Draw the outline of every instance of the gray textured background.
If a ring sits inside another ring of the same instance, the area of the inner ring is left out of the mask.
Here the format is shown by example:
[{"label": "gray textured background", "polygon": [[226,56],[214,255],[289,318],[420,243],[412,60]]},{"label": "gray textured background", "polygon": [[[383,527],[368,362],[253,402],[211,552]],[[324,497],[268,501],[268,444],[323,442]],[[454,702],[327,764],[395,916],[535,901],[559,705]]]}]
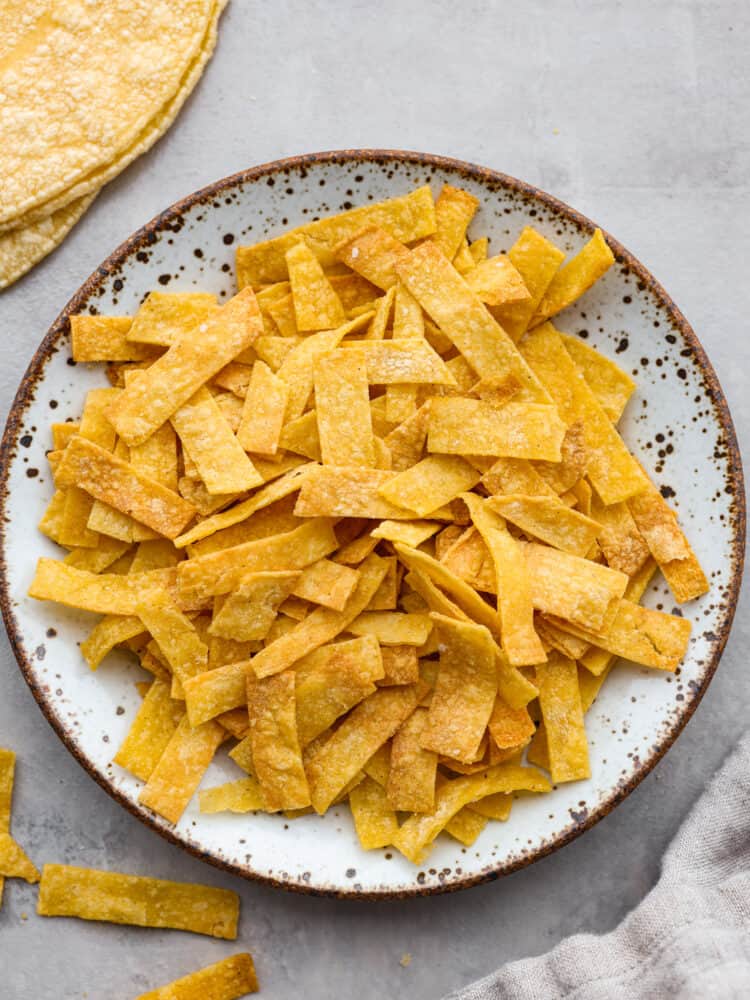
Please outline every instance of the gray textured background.
[{"label": "gray textured background", "polygon": [[[746,328],[750,299],[747,196],[750,192],[750,93],[747,52],[750,6],[743,0],[710,2],[529,0],[522,4],[465,2],[257,2],[233,0],[223,18],[217,54],[169,135],[107,188],[62,248],[1,298],[2,348],[0,403],[4,413],[34,348],[69,295],[111,249],[167,203],[220,176],[257,163],[300,152],[356,146],[402,147],[448,154],[488,165],[538,184],[600,222],[653,270],[688,316],[716,366],[744,444],[750,436],[749,344]],[[658,875],[660,855],[707,780],[744,728],[750,689],[745,651],[750,638],[745,599],[719,672],[689,728],[655,772],[614,814],[562,852],[500,882],[458,894],[399,903],[361,904],[297,897],[227,877],[161,841],[107,797],[65,751],[33,703],[3,637],[0,689],[0,742],[19,753],[13,830],[34,857],[230,886],[243,896],[240,948],[253,951],[267,1000],[292,997],[431,1000],[511,959],[542,952],[573,931],[607,931],[645,895]],[[35,917],[35,890],[13,881],[0,914],[0,996],[5,1000],[127,999],[230,952],[226,944],[175,932],[149,931]],[[405,951],[414,956],[407,969],[398,964]]]}]

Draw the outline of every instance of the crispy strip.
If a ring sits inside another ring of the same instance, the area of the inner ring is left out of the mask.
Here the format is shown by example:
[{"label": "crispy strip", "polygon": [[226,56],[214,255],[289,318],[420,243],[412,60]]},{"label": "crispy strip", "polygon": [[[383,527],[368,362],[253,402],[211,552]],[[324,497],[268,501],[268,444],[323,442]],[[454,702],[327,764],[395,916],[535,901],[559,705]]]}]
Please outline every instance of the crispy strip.
[{"label": "crispy strip", "polygon": [[466,282],[474,293],[486,304],[492,306],[500,306],[510,303],[530,301],[531,295],[518,271],[506,253],[486,259],[477,264],[466,277]]},{"label": "crispy strip", "polygon": [[405,384],[412,385],[422,383],[455,386],[455,380],[447,366],[440,357],[425,340],[414,337],[403,337],[399,339],[362,341],[343,348],[346,352],[360,357],[366,366],[367,378],[370,383],[390,385]]},{"label": "crispy strip", "polygon": [[381,497],[379,491],[393,476],[391,471],[353,467],[324,466],[305,478],[294,511],[297,516],[304,517],[320,516],[383,519],[413,519],[413,512],[401,508]]},{"label": "crispy strip", "polygon": [[267,807],[273,810],[300,809],[310,805],[310,795],[303,765],[296,721],[295,676],[294,671],[287,671],[250,684],[248,690],[248,706],[253,764]]},{"label": "crispy strip", "polygon": [[426,708],[417,708],[406,720],[394,735],[391,746],[390,763],[386,787],[388,801],[394,810],[421,813],[431,812],[434,807],[438,754],[421,746],[421,738],[427,724],[428,712]]},{"label": "crispy strip", "polygon": [[400,521],[383,520],[371,533],[372,537],[385,539],[395,542],[399,542],[415,549],[439,530],[440,524],[434,521]]},{"label": "crispy strip", "polygon": [[590,346],[577,337],[561,334],[563,345],[583,374],[586,381],[610,420],[616,424],[619,420],[630,397],[637,386],[631,376],[600,351]]},{"label": "crispy strip", "polygon": [[35,576],[29,589],[29,596],[42,600],[53,600],[68,606],[105,614],[134,615],[144,590],[154,588],[165,589],[173,593],[176,578],[174,569],[158,570],[140,574],[127,575],[90,573],[51,559],[41,558],[38,562]]},{"label": "crispy strip", "polygon": [[7,833],[0,832],[0,878],[22,878],[28,883],[34,884],[39,882],[40,876],[38,870],[28,857],[21,846]]},{"label": "crispy strip", "polygon": [[184,334],[191,332],[208,319],[209,315],[217,310],[216,296],[209,293],[197,292],[168,293],[153,291],[148,294],[138,310],[126,335],[128,340],[144,344],[168,347]]},{"label": "crispy strip", "polygon": [[360,577],[359,571],[326,559],[322,559],[302,571],[291,592],[296,597],[339,611],[343,609],[354,590]]},{"label": "crispy strip", "polygon": [[86,920],[102,920],[120,924],[183,930],[229,940],[236,939],[239,914],[239,897],[232,891],[205,886],[63,865],[47,864],[43,869],[39,892],[37,912],[43,916],[71,916]]},{"label": "crispy strip", "polygon": [[139,361],[154,357],[154,350],[131,342],[127,339],[133,320],[128,316],[103,316],[82,314],[70,317],[72,357],[77,362],[92,362],[103,361],[118,362]]},{"label": "crispy strip", "polygon": [[242,642],[265,638],[281,604],[288,597],[299,578],[299,572],[267,571],[263,572],[253,572],[243,575],[236,587],[227,597],[219,610],[215,611],[209,630],[209,634]]},{"label": "crispy strip", "polygon": [[[11,808],[16,756],[14,752],[8,749],[0,748],[0,834],[8,834],[10,830]],[[0,906],[2,901],[4,883],[4,878],[0,875]]]},{"label": "crispy strip", "polygon": [[604,239],[600,229],[595,229],[593,236],[575,256],[555,273],[530,323],[531,328],[546,320],[574,302],[592,286],[614,263],[615,257]]},{"label": "crispy strip", "polygon": [[398,829],[398,820],[395,812],[389,803],[384,788],[370,777],[366,777],[349,791],[349,801],[356,832],[363,850],[372,850],[390,845]]},{"label": "crispy strip", "polygon": [[567,507],[556,498],[515,495],[490,498],[488,506],[504,518],[517,526],[526,534],[540,539],[551,546],[578,556],[585,557],[596,539],[601,527],[597,522]]},{"label": "crispy strip", "polygon": [[395,286],[398,281],[395,266],[406,258],[409,252],[407,247],[384,230],[376,226],[371,226],[361,230],[335,248],[335,256],[353,270],[381,289],[387,290]]},{"label": "crispy strip", "polygon": [[559,461],[561,456],[560,449],[566,429],[554,407],[542,404],[510,402],[499,409],[489,402],[461,397],[432,399],[430,408],[428,432],[428,451],[446,454],[481,454],[507,457]]},{"label": "crispy strip", "polygon": [[466,191],[445,183],[435,204],[436,228],[433,240],[447,258],[451,261],[458,251],[464,240],[468,226],[475,214],[479,204],[478,199]]},{"label": "crispy strip", "polygon": [[527,226],[522,231],[519,237],[509,251],[507,257],[520,274],[531,296],[529,300],[505,304],[494,311],[499,321],[513,340],[517,342],[526,330],[530,320],[537,308],[553,277],[559,268],[566,255],[534,229]]},{"label": "crispy strip", "polygon": [[142,781],[147,782],[158,763],[184,714],[184,709],[181,703],[170,698],[170,685],[157,679],[151,684],[125,739],[114,757],[114,762],[127,770]]},{"label": "crispy strip", "polygon": [[180,722],[139,796],[140,802],[174,824],[178,822],[225,736],[225,730],[212,720],[192,729],[186,715]]},{"label": "crispy strip", "polygon": [[228,957],[159,988],[140,995],[136,1000],[235,1000],[260,989],[251,956],[247,952]]},{"label": "crispy strip", "polygon": [[253,777],[250,776],[203,790],[199,790],[199,798],[200,812],[204,814],[214,814],[220,812],[244,813],[258,811],[267,811],[264,797],[258,781]]},{"label": "crispy strip", "polygon": [[496,746],[501,750],[523,747],[535,733],[535,727],[527,708],[511,708],[502,698],[498,697],[495,702],[488,724],[489,733]]},{"label": "crispy strip", "polygon": [[143,476],[132,466],[116,457],[97,445],[81,437],[75,437],[69,444],[58,470],[57,478],[60,485],[67,486],[77,485],[94,497],[108,504],[168,537],[175,537],[195,517],[195,509],[177,494],[158,483]]},{"label": "crispy strip", "polygon": [[424,614],[407,614],[387,610],[383,611],[364,611],[346,627],[354,635],[374,635],[382,645],[402,645],[421,646],[425,643],[433,627],[429,616]]},{"label": "crispy strip", "polygon": [[132,616],[107,615],[95,626],[84,641],[80,643],[80,650],[91,670],[95,670],[114,647],[143,633],[145,628],[138,617]]},{"label": "crispy strip", "polygon": [[539,689],[539,701],[546,732],[551,776],[554,783],[580,780],[590,777],[589,755],[579,688],[576,663],[553,651],[546,664],[538,665],[535,669],[537,685]]},{"label": "crispy strip", "polygon": [[252,290],[244,289],[197,327],[183,334],[164,355],[128,385],[110,409],[110,417],[119,435],[129,444],[138,444],[145,440],[181,406],[188,401],[201,386],[250,345],[263,331],[261,315]]},{"label": "crispy strip", "polygon": [[479,481],[481,474],[461,457],[449,455],[430,455],[410,468],[390,478],[378,491],[380,496],[397,506],[408,508],[421,517],[425,517],[471,488]]},{"label": "crispy strip", "polygon": [[288,398],[288,388],[285,382],[277,377],[263,361],[257,361],[254,365],[245,397],[240,425],[237,432],[237,438],[240,444],[246,451],[257,452],[263,454],[277,454]]},{"label": "crispy strip", "polygon": [[331,329],[344,323],[346,319],[345,311],[340,300],[333,289],[316,256],[303,239],[287,250],[285,254],[297,327],[300,332],[306,332]]},{"label": "crispy strip", "polygon": [[365,360],[352,352],[339,349],[317,359],[314,366],[314,379],[316,414],[322,460],[326,465],[371,467],[375,466],[375,447],[372,426],[367,375]]},{"label": "crispy strip", "polygon": [[607,506],[601,503],[598,497],[592,496],[592,516],[600,525],[597,539],[608,564],[629,576],[636,574],[649,558],[649,548],[632,515],[628,504],[624,502]]},{"label": "crispy strip", "polygon": [[208,668],[208,647],[201,639],[194,625],[179,608],[168,593],[156,590],[142,594],[136,608],[136,614],[141,620],[158,645],[161,653],[178,680],[183,683],[190,677],[200,673]]}]

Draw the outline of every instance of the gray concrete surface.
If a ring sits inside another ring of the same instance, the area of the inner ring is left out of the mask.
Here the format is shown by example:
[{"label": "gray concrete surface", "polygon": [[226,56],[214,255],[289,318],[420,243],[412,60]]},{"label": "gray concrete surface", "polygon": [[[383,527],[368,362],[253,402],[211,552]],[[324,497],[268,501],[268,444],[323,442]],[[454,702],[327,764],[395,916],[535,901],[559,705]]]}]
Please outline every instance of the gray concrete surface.
[{"label": "gray concrete surface", "polygon": [[[743,0],[528,1],[524,3],[352,2],[233,0],[223,19],[217,54],[177,122],[159,145],[110,185],[62,248],[0,299],[1,344],[0,403],[4,413],[36,343],[72,291],[117,243],[167,203],[218,177],[258,162],[305,151],[369,145],[422,149],[484,163],[533,182],[580,208],[615,234],[654,271],[691,320],[719,372],[743,443],[750,443],[748,234],[750,181],[750,90],[746,55],[750,8]],[[360,904],[296,897],[222,875],[163,842],[109,799],[68,755],[35,706],[3,638],[0,683],[0,741],[20,754],[13,829],[36,859],[73,862],[233,887],[244,900],[239,946],[253,951],[267,1000],[293,997],[432,1000],[509,960],[542,952],[573,931],[607,931],[645,895],[657,877],[663,849],[716,767],[745,728],[750,688],[745,652],[750,635],[745,598],[720,670],[696,716],[665,761],[613,815],[565,850],[503,881],[459,894],[391,904]],[[5,1000],[127,999],[228,953],[227,944],[191,936],[35,917],[35,890],[14,881],[0,913],[0,996]],[[398,963],[405,951],[413,956],[407,969]]]}]

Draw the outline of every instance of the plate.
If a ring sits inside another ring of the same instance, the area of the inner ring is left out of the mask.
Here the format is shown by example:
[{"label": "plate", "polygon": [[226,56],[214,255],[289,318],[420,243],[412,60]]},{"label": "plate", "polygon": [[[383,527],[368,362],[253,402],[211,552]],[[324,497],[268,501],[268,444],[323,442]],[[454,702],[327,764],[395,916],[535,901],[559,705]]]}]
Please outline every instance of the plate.
[{"label": "plate", "polygon": [[[561,329],[580,336],[632,372],[639,385],[622,422],[624,436],[676,509],[712,584],[711,593],[683,608],[695,624],[688,655],[675,676],[620,663],[587,716],[592,762],[592,779],[558,787],[552,794],[518,801],[507,824],[490,823],[470,849],[442,835],[424,868],[413,866],[394,850],[364,851],[359,847],[347,808],[288,822],[275,815],[201,815],[194,800],[175,828],[137,804],[140,782],[110,762],[137,708],[140,667],[112,656],[95,675],[88,670],[77,647],[94,617],[25,597],[38,556],[61,554],[35,527],[53,490],[44,452],[51,446],[49,423],[79,416],[86,390],[104,383],[102,366],[72,365],[68,317],[76,312],[131,313],[150,289],[214,291],[221,297],[232,295],[234,250],[325,214],[401,194],[427,181],[436,193],[444,181],[466,188],[481,200],[473,231],[490,236],[492,252],[509,247],[524,224],[531,223],[568,252],[577,251],[595,225],[556,199],[511,177],[473,165],[426,154],[397,151],[355,150],[302,156],[257,167],[219,181],[173,205],[121,245],[78,290],[47,333],[21,384],[6,427],[1,456],[0,543],[4,569],[0,592],[6,625],[19,666],[42,710],[71,753],[114,798],[153,829],[190,852],[236,874],[300,891],[369,898],[409,896],[464,888],[523,867],[572,840],[612,810],[658,762],[693,714],[713,675],[729,633],[741,577],[745,522],[741,462],[729,411],[715,373],[692,329],[661,286],[629,252],[608,236],[618,262],[586,297],[556,320]],[[238,777],[235,765],[223,756],[212,765],[203,786]],[[644,602],[671,612],[675,605],[660,576]]]}]

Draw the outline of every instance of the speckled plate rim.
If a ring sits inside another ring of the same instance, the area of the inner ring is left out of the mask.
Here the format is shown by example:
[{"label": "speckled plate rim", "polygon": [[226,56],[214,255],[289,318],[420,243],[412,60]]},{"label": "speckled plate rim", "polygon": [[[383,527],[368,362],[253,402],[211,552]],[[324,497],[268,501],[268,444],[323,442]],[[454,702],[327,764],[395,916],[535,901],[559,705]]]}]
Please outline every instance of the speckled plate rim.
[{"label": "speckled plate rim", "polygon": [[205,852],[156,824],[147,810],[139,808],[108,783],[60,724],[34,675],[31,656],[26,649],[13,609],[9,592],[5,556],[9,466],[15,453],[25,408],[32,402],[37,384],[59,337],[67,333],[69,316],[76,314],[107,277],[117,270],[129,255],[153,241],[153,234],[169,227],[183,212],[199,203],[208,202],[232,187],[288,171],[321,164],[394,163],[445,169],[477,182],[503,188],[543,204],[547,209],[559,214],[583,233],[592,233],[597,224],[562,201],[536,187],[504,173],[453,158],[414,151],[364,148],[318,152],[277,160],[229,175],[174,203],[131,235],[87,278],[54,321],[31,360],[10,409],[0,448],[0,606],[8,635],[17,663],[40,709],[70,753],[109,795],[133,815],[169,842],[224,871],[290,891],[319,896],[368,900],[397,899],[453,892],[496,879],[519,870],[565,846],[603,819],[638,786],[668,751],[694,714],[714,675],[729,636],[740,591],[744,561],[746,526],[746,505],[741,455],[730,411],[717,376],[698,337],[670,296],[644,265],[617,240],[603,232],[619,263],[626,264],[639,281],[652,293],[691,348],[710,395],[714,411],[726,439],[728,465],[734,491],[731,530],[732,563],[730,584],[723,605],[723,619],[714,639],[701,684],[694,686],[670,728],[629,780],[618,785],[598,807],[529,854],[509,860],[447,884],[374,893],[352,889],[322,889],[291,881],[287,882],[246,869]]}]

